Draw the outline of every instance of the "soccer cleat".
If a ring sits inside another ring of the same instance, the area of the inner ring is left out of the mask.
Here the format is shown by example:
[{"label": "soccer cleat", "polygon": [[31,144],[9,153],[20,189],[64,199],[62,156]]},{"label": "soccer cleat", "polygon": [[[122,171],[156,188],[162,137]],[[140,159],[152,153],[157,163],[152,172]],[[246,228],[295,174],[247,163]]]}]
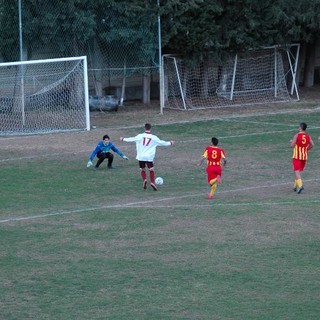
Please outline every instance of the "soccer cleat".
[{"label": "soccer cleat", "polygon": [[143,189],[147,189],[147,180],[144,180],[143,183]]},{"label": "soccer cleat", "polygon": [[111,169],[115,169],[115,167],[111,165],[107,165],[109,166],[106,168]]},{"label": "soccer cleat", "polygon": [[207,195],[208,199],[212,199],[213,197],[210,193]]},{"label": "soccer cleat", "polygon": [[293,190],[295,193],[297,191],[297,187],[294,187]]},{"label": "soccer cleat", "polygon": [[158,190],[155,184],[154,183],[150,183],[150,184],[154,191],[157,191]]},{"label": "soccer cleat", "polygon": [[297,194],[300,194],[304,189],[304,187],[302,186],[298,188],[297,189]]}]

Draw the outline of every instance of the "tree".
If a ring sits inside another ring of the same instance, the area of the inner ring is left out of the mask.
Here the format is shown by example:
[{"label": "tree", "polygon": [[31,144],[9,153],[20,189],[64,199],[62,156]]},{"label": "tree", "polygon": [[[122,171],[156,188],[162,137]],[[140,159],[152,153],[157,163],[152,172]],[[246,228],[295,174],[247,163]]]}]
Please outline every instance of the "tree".
[{"label": "tree", "polygon": [[303,86],[309,87],[314,85],[315,67],[315,59],[316,57],[315,52],[317,47],[320,47],[320,0],[306,0],[302,2],[301,1],[300,14],[296,14],[296,19],[297,23],[301,28],[300,41],[302,44],[302,48],[305,52],[305,62],[303,80]]},{"label": "tree", "polygon": [[188,2],[176,0],[177,1],[165,1],[163,10],[163,23],[165,36],[163,41],[168,50],[173,50],[187,56],[201,56],[202,53],[208,50],[216,54],[218,58],[232,53],[264,46],[286,42],[284,37],[278,37],[279,31],[275,26],[275,22],[282,19],[281,11],[278,4],[274,4],[271,0],[244,0],[240,1],[236,0],[209,0],[205,1],[201,0],[188,1]]},{"label": "tree", "polygon": [[15,61],[19,60],[19,20],[17,6],[16,2],[8,1],[4,0],[0,0],[0,30],[1,28],[0,37],[0,50],[4,61]]},{"label": "tree", "polygon": [[[112,78],[122,77],[122,92],[121,96],[123,96],[126,78],[130,75],[137,72],[137,66],[143,67],[140,71],[145,78],[144,84],[150,82],[149,78],[150,74],[150,67],[155,65],[157,49],[156,26],[157,17],[156,2],[148,0],[135,0],[130,2],[123,0],[112,0],[108,1],[100,0],[95,3],[95,14],[97,26],[95,39],[98,50],[93,53],[95,62],[100,59],[97,54],[103,57],[108,66],[108,77],[110,83]],[[96,70],[94,74],[96,81],[96,88],[98,93],[102,92],[100,71]],[[146,100],[149,100],[150,94]]]},{"label": "tree", "polygon": [[27,45],[29,58],[33,52],[47,46],[51,47],[53,57],[76,55],[80,52],[80,47],[88,41],[94,34],[95,22],[92,4],[92,0],[25,0],[23,14],[23,25],[24,43]]},{"label": "tree", "polygon": [[[315,50],[315,42],[320,30],[320,0],[280,0],[275,2],[271,0],[194,0],[190,1],[178,0],[163,0],[161,13],[162,17],[164,52],[178,53],[192,59],[203,59],[209,50],[217,60],[225,60],[230,54],[266,46],[299,42],[308,44],[308,52]],[[309,59],[307,69],[314,70],[314,59]],[[311,57],[315,55],[311,52],[307,55]]]}]

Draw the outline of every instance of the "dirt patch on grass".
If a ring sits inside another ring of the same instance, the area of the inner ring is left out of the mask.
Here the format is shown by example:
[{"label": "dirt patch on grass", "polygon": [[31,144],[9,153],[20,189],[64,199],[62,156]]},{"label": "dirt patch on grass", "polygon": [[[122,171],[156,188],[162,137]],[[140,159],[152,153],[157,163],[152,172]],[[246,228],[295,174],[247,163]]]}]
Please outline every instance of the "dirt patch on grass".
[{"label": "dirt patch on grass", "polygon": [[161,114],[159,101],[154,101],[149,105],[144,105],[139,102],[127,103],[123,106],[119,108],[117,112],[91,112],[90,115],[92,130],[88,132],[73,132],[16,137],[0,137],[0,147],[2,151],[0,157],[0,161],[6,161],[12,155],[19,157],[48,156],[48,149],[52,156],[59,153],[72,154],[81,152],[88,153],[94,148],[98,140],[100,140],[103,134],[108,133],[116,144],[121,135],[122,128],[127,127],[135,127],[139,132],[142,131],[145,123],[149,122],[153,125],[159,125],[207,120],[222,118],[238,117],[252,115],[251,116],[268,113],[283,113],[292,111],[305,112],[319,108],[320,104],[320,85],[315,87],[306,89],[304,88],[300,89],[301,100],[298,102],[262,105],[256,105],[237,107],[216,108],[201,110],[191,110],[187,111],[181,110],[164,109]]},{"label": "dirt patch on grass", "polygon": [[91,125],[100,128],[120,128],[126,126],[143,126],[145,122],[150,122],[154,125],[157,125],[192,121],[208,120],[222,117],[241,116],[251,115],[265,113],[287,112],[291,110],[306,110],[320,107],[320,86],[316,86],[311,88],[300,88],[300,101],[293,101],[288,103],[268,104],[254,105],[238,107],[233,107],[215,108],[195,110],[182,110],[164,109],[162,114],[159,101],[154,101],[149,105],[144,105],[139,102],[129,102],[119,108],[117,112],[91,112]]}]

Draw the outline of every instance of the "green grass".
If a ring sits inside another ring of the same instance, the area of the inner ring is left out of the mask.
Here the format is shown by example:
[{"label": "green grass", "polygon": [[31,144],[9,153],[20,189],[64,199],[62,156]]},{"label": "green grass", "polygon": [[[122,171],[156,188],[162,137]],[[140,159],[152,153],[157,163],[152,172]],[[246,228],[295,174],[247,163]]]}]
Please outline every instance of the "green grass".
[{"label": "green grass", "polygon": [[[319,319],[320,261],[319,168],[320,150],[318,141],[320,114],[316,112],[302,114],[285,114],[224,119],[181,124],[156,126],[153,131],[163,139],[174,139],[177,143],[171,147],[158,149],[156,165],[157,175],[163,177],[165,182],[157,193],[149,189],[143,192],[133,144],[117,143],[131,159],[127,162],[115,157],[116,170],[107,170],[105,164],[97,173],[85,167],[88,156],[70,135],[75,154],[66,154],[63,148],[46,159],[42,156],[27,158],[28,154],[14,149],[1,159],[0,172],[2,183],[0,198],[0,271],[0,319],[246,319]],[[301,121],[308,122],[310,133],[316,144],[304,173],[305,192],[298,196],[292,190],[293,175],[289,142]],[[200,170],[195,166],[213,135],[218,137],[228,156],[228,164],[223,173],[223,182],[218,188],[214,201],[207,201],[206,196],[208,189],[204,167]],[[128,136],[137,134],[136,128],[122,130],[121,135]],[[33,155],[38,153],[36,145],[28,149]],[[42,136],[44,142],[50,136]]]}]

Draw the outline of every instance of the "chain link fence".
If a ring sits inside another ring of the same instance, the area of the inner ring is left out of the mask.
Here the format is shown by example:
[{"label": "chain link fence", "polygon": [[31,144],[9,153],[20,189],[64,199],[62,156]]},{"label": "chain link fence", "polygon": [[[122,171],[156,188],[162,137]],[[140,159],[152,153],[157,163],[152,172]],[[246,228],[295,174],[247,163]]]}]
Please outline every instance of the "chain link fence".
[{"label": "chain link fence", "polygon": [[158,9],[156,0],[137,0],[133,1],[113,0],[20,0],[14,1],[0,0],[0,58],[2,62],[10,62],[22,60],[30,60],[82,56],[87,56],[88,64],[89,88],[89,95],[99,97],[111,95],[122,101],[126,100],[141,99],[147,104],[151,98],[158,98],[158,50]]}]

